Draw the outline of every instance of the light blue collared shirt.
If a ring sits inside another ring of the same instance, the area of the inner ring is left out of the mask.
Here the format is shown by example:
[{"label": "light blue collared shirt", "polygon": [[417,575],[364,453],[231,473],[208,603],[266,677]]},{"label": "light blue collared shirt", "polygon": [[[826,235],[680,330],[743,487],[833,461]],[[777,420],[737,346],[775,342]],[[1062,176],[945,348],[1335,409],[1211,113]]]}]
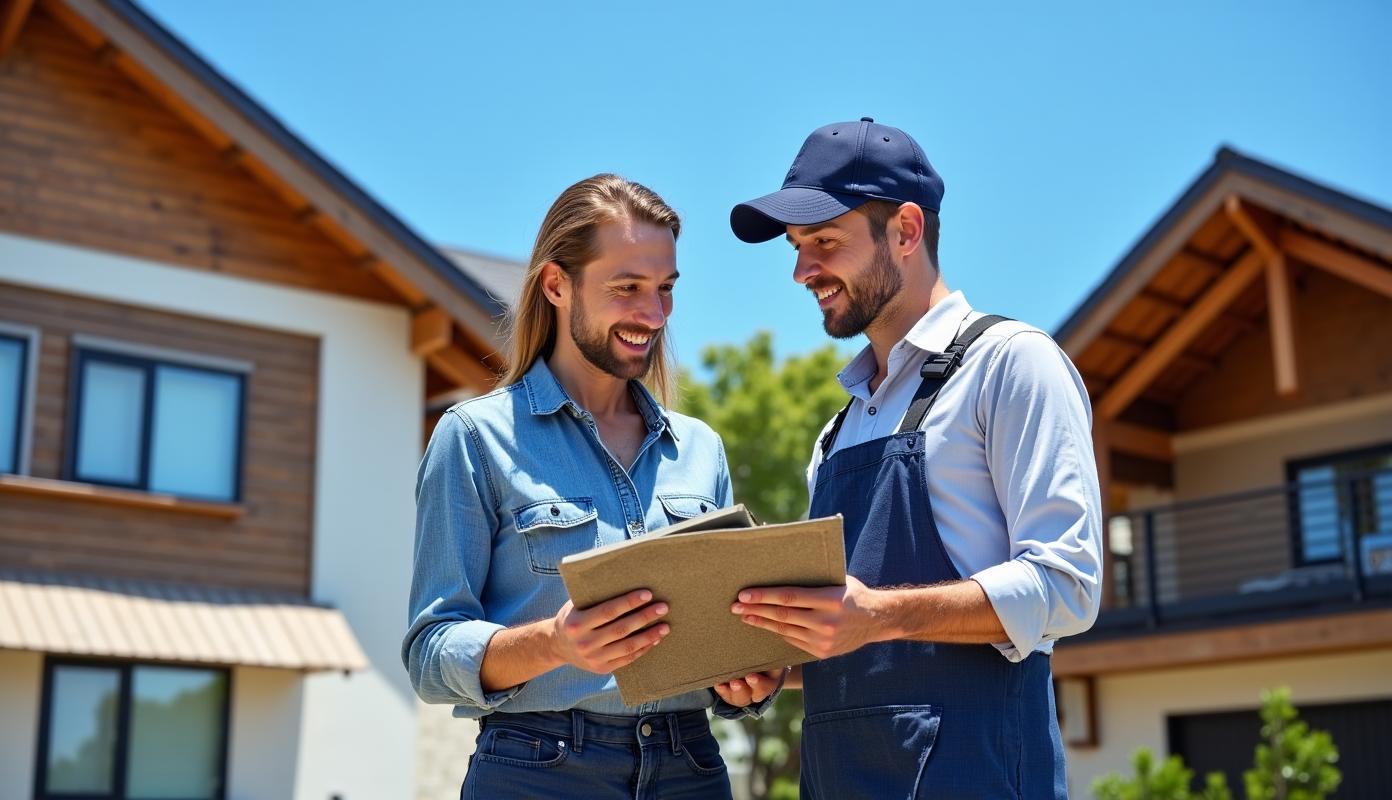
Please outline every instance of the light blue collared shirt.
[{"label": "light blue collared shirt", "polygon": [[502,692],[484,692],[478,674],[491,636],[501,629],[553,616],[569,597],[557,568],[563,556],[634,537],[734,502],[730,478],[720,437],[702,421],[662,409],[639,382],[628,384],[649,431],[630,470],[612,458],[601,441],[592,416],[570,399],[542,358],[537,360],[520,382],[450,407],[434,430],[418,473],[415,563],[410,599],[410,625],[401,650],[414,689],[425,702],[455,704],[454,716],[478,718],[493,711],[517,712],[576,709],[605,714],[645,714],[706,708],[715,704],[719,715],[734,718],[746,713],[720,702],[710,690],[693,692],[632,708],[623,705],[613,675],[597,675],[566,665]]},{"label": "light blue collared shirt", "polygon": [[[1009,320],[992,326],[967,352],[956,374],[945,384],[920,429],[926,432],[926,490],[943,546],[960,574],[981,584],[1010,640],[995,645],[1005,657],[1017,662],[1036,650],[1050,652],[1056,639],[1089,629],[1099,612],[1102,574],[1100,493],[1091,435],[1091,410],[1084,383],[1066,355],[1046,333],[1025,324]],[[837,377],[853,399],[832,451],[896,433],[921,382],[920,367],[929,354],[943,352],[968,324],[981,316],[958,291],[931,308],[889,354],[886,379],[871,393],[869,384],[876,371],[874,352],[867,346]],[[812,488],[821,453],[817,447],[807,473]]]}]

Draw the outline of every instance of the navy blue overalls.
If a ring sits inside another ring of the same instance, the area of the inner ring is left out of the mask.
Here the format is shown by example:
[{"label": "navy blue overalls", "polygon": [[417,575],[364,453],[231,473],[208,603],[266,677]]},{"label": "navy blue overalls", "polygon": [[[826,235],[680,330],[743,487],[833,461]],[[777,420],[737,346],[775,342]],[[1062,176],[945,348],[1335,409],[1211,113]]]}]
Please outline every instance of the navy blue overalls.
[{"label": "navy blue overalls", "polygon": [[[805,711],[802,745],[802,797],[823,800],[863,798],[1066,798],[1064,759],[1055,711],[1049,656],[1037,652],[1014,664],[989,645],[955,645],[908,641],[870,644],[852,653],[804,665]],[[966,349],[987,327],[1005,318],[983,317],[958,336],[946,352],[932,356],[922,368],[924,378],[897,434],[848,447],[825,459],[818,469],[809,516],[843,515],[847,571],[870,587],[931,584],[962,579],[940,540],[925,487],[925,434],[918,430],[942,387],[955,371]],[[830,449],[847,411],[843,409],[822,443],[823,455]]]}]

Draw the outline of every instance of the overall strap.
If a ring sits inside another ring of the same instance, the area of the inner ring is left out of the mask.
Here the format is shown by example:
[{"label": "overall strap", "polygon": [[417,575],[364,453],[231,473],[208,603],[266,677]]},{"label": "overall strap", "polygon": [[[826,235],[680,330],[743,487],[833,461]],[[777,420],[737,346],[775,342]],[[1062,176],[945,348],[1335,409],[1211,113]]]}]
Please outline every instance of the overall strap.
[{"label": "overall strap", "polygon": [[821,440],[820,445],[822,459],[825,460],[843,424],[854,398],[852,398],[836,415],[830,428]]},{"label": "overall strap", "polygon": [[[917,429],[924,419],[943,384],[956,370],[966,349],[990,327],[1009,318],[996,315],[988,315],[977,320],[958,336],[943,353],[935,354],[925,361],[920,373],[924,378],[905,417],[899,433]],[[827,457],[848,414],[853,398],[836,415],[829,430],[822,438],[819,444],[823,460]]]},{"label": "overall strap", "polygon": [[917,430],[929,412],[941,389],[958,368],[967,349],[989,328],[1000,322],[1009,321],[1005,316],[987,315],[975,321],[952,342],[944,352],[934,354],[924,362],[921,372],[923,379],[897,433],[904,433]]}]

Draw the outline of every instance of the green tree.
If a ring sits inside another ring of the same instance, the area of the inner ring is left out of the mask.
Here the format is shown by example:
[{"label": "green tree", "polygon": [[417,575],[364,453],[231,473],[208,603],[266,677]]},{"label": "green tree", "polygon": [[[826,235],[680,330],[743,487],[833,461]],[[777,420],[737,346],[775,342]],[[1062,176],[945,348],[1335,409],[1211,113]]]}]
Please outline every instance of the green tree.
[{"label": "green tree", "polygon": [[[1152,752],[1146,748],[1140,748],[1133,754],[1132,761],[1135,777],[1125,777],[1114,773],[1098,779],[1093,783],[1092,792],[1098,800],[1190,800],[1195,796],[1190,793],[1193,771],[1187,768],[1179,756],[1171,756],[1156,766]],[[1207,800],[1231,800],[1222,773],[1213,773],[1208,776],[1208,788],[1204,794],[1196,796]]]},{"label": "green tree", "polygon": [[771,333],[761,330],[744,345],[709,346],[702,353],[702,364],[713,375],[709,382],[698,381],[688,373],[682,373],[680,410],[708,422],[723,438],[737,496],[764,522],[783,522],[801,518],[807,510],[806,469],[818,432],[848,399],[835,377],[845,358],[831,343],[805,355],[790,357],[775,365]]},{"label": "green tree", "polygon": [[1307,723],[1299,720],[1297,711],[1290,701],[1290,690],[1284,687],[1262,693],[1262,743],[1256,747],[1253,769],[1243,773],[1248,800],[1321,800],[1336,789],[1341,781],[1341,773],[1335,766],[1339,755],[1330,735],[1324,731],[1311,731]]},{"label": "green tree", "polygon": [[[771,333],[761,331],[744,344],[707,347],[701,361],[712,377],[707,383],[682,373],[680,410],[708,422],[723,438],[736,496],[763,522],[785,522],[804,517],[808,504],[806,469],[818,433],[848,398],[834,377],[845,359],[831,343],[807,354],[775,362]],[[752,755],[748,789],[752,797],[788,800],[798,797],[799,749],[802,714],[801,692],[785,692],[761,719],[743,719],[737,726],[717,720],[717,732],[726,737],[744,735]]]}]

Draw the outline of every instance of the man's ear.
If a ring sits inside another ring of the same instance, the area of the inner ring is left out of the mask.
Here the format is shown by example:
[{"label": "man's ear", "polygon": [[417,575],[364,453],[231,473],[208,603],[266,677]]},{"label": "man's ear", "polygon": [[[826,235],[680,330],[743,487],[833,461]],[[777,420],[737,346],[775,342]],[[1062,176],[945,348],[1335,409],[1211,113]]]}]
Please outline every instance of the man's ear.
[{"label": "man's ear", "polygon": [[900,205],[897,215],[891,221],[887,235],[902,256],[906,257],[921,247],[925,230],[925,218],[921,207],[911,201]]},{"label": "man's ear", "polygon": [[558,308],[567,308],[570,303],[570,294],[573,287],[573,283],[560,265],[553,261],[543,265],[541,271],[540,286],[545,297],[552,305]]}]

